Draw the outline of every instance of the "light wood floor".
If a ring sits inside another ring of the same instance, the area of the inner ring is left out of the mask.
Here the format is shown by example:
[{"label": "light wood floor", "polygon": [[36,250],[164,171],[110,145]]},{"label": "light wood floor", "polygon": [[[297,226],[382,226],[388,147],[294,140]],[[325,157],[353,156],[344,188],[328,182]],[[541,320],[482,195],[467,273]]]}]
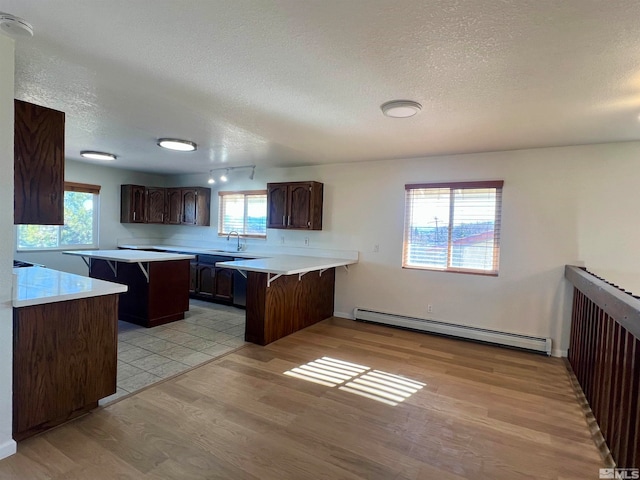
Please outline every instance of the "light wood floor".
[{"label": "light wood floor", "polygon": [[[333,318],[265,347],[249,346],[182,375],[152,387],[45,434],[20,443],[16,455],[0,462],[0,479],[38,480],[43,479],[258,479],[262,480],[377,479],[598,479],[598,469],[604,466],[592,441],[562,360]],[[347,371],[350,378],[335,387],[314,383],[283,373],[323,357],[331,358],[297,371],[317,372],[328,365],[327,372]],[[368,385],[385,395],[395,391],[394,397],[383,397],[395,406],[352,393]],[[371,368],[365,371],[345,364],[342,370],[336,360]]]}]

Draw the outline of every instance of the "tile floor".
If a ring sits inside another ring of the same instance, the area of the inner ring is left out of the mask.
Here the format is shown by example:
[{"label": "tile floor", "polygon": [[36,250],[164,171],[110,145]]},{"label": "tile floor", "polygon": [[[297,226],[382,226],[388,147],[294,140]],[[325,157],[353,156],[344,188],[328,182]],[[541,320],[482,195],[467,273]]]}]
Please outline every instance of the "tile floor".
[{"label": "tile floor", "polygon": [[105,404],[118,398],[203,363],[244,345],[245,311],[238,308],[190,299],[190,311],[185,313],[185,319],[153,328],[146,328],[122,321],[119,322],[119,330],[117,380],[117,393],[101,400],[99,404]]}]

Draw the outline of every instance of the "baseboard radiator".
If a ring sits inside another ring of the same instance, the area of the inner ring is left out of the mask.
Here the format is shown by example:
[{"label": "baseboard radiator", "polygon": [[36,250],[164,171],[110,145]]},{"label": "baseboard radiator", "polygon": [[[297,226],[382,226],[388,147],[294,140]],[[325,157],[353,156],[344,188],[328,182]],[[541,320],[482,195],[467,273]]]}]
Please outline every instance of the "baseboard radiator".
[{"label": "baseboard radiator", "polygon": [[356,320],[406,328],[441,335],[511,347],[533,351],[550,355],[552,343],[550,338],[535,337],[480,328],[446,323],[437,321],[399,315],[370,310],[362,308],[354,308],[354,316]]}]

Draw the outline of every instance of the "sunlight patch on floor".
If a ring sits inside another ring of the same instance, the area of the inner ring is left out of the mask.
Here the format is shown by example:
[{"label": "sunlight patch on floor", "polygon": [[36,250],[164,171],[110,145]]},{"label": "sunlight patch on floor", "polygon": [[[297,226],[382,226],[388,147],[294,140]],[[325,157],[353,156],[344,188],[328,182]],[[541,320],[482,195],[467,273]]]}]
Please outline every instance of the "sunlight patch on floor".
[{"label": "sunlight patch on floor", "polygon": [[284,372],[285,375],[330,387],[337,387],[341,390],[390,405],[395,406],[423,388],[426,384],[404,377],[378,370],[373,370],[369,367],[348,362],[328,357],[324,357]]}]

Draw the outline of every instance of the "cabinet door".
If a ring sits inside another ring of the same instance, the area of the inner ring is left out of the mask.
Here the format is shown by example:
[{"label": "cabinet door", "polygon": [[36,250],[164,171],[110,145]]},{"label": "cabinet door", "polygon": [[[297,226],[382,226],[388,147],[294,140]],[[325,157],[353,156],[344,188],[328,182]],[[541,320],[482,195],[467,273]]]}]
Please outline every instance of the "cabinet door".
[{"label": "cabinet door", "polygon": [[178,188],[168,188],[167,191],[166,214],[164,223],[169,224],[180,224],[182,221],[182,190]]},{"label": "cabinet door", "polygon": [[215,279],[215,299],[222,300],[231,302],[233,299],[233,276],[234,270],[226,268],[216,268]]},{"label": "cabinet door", "polygon": [[145,219],[146,191],[145,186],[133,185],[121,185],[121,223],[144,223]]},{"label": "cabinet door", "polygon": [[58,111],[21,101],[15,99],[14,136],[14,224],[62,225],[64,221],[64,153],[65,113]]},{"label": "cabinet door", "polygon": [[287,220],[287,228],[306,229],[310,228],[311,196],[311,186],[307,183],[291,184],[288,193],[288,200],[289,210]]},{"label": "cabinet door", "polygon": [[196,215],[197,195],[196,190],[192,189],[184,189],[181,193],[182,202],[183,206],[183,217],[181,223],[185,224],[196,225]]},{"label": "cabinet door", "polygon": [[287,203],[288,199],[288,184],[277,183],[279,184],[267,184],[267,228],[286,228],[287,224],[288,207]]},{"label": "cabinet door", "polygon": [[199,265],[197,269],[197,281],[196,292],[199,296],[210,297],[215,297],[215,265]]},{"label": "cabinet door", "polygon": [[146,189],[147,198],[146,199],[146,223],[164,224],[166,197],[166,189],[151,187]]},{"label": "cabinet door", "polygon": [[196,188],[196,201],[195,224],[201,226],[210,226],[210,204],[211,190],[208,188]]}]

